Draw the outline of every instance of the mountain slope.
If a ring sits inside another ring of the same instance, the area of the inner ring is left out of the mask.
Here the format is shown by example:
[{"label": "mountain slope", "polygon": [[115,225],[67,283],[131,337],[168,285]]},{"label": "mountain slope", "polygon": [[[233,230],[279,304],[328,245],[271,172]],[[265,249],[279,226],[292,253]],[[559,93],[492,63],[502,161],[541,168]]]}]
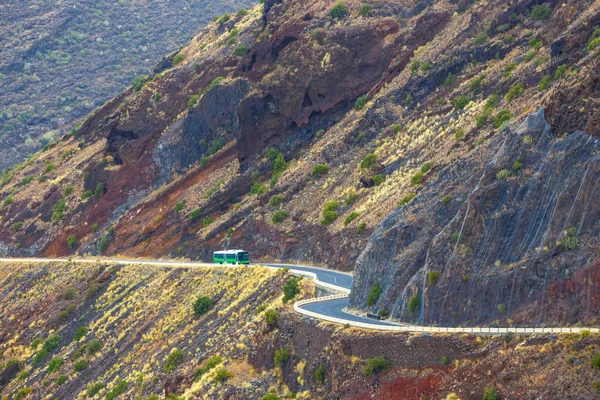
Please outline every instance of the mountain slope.
[{"label": "mountain slope", "polygon": [[[224,247],[250,249],[252,258],[296,260],[352,271],[358,259],[352,306],[391,313],[392,317],[428,323],[596,323],[596,291],[580,286],[596,276],[595,205],[589,201],[595,195],[595,139],[598,135],[598,28],[600,17],[597,1],[573,1],[568,3],[434,2],[316,3],[288,1],[261,4],[248,12],[215,20],[176,55],[166,61],[153,76],[122,93],[94,113],[76,132],[3,176],[0,244],[0,254],[68,255],[72,252],[176,257],[209,260],[212,251]],[[555,203],[558,214],[546,214]],[[373,288],[375,301],[367,301]]]}]

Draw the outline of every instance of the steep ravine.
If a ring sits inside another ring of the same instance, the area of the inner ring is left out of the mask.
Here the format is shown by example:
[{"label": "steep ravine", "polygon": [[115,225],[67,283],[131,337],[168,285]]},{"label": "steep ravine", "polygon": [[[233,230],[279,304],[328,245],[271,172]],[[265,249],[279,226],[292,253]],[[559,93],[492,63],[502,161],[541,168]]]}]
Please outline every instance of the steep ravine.
[{"label": "steep ravine", "polygon": [[386,308],[394,318],[424,324],[452,325],[513,322],[519,324],[551,323],[555,321],[596,323],[595,312],[600,304],[597,261],[600,208],[599,161],[599,142],[581,131],[562,138],[554,137],[541,109],[480,147],[474,149],[470,155],[443,169],[413,201],[392,214],[375,230],[357,263],[350,306],[363,308],[373,285],[379,282],[383,290],[374,310]]}]

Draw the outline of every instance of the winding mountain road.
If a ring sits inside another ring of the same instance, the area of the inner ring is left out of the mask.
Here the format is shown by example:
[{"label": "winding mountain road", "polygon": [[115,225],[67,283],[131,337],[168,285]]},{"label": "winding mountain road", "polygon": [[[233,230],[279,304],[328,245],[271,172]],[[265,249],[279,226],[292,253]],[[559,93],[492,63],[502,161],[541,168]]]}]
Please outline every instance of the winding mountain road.
[{"label": "winding mountain road", "polygon": [[[570,327],[538,328],[514,327],[497,328],[491,327],[440,327],[409,325],[368,318],[345,311],[353,282],[353,276],[348,273],[309,266],[285,264],[271,264],[267,263],[262,265],[272,268],[288,268],[292,274],[307,276],[315,281],[316,286],[335,294],[317,298],[298,301],[294,305],[294,310],[303,315],[325,321],[368,329],[387,331],[414,332],[432,332],[494,334],[517,333],[523,334],[542,333],[579,333],[586,331],[600,333],[600,328]],[[219,265],[205,263],[161,260],[136,260],[113,258],[72,258],[73,262],[87,263],[108,262],[129,265],[145,265],[183,267],[214,267]],[[58,262],[64,262],[69,260],[60,258],[0,258],[0,263],[23,262],[37,263]]]}]

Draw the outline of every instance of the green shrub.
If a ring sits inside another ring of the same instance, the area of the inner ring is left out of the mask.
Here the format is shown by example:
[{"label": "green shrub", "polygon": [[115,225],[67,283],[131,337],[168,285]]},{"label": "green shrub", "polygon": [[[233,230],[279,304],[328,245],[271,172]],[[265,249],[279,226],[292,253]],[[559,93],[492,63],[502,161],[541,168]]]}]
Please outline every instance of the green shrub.
[{"label": "green shrub", "polygon": [[369,100],[368,95],[365,94],[357,98],[357,99],[354,106],[355,110],[362,110],[365,106],[368,101]]},{"label": "green shrub", "polygon": [[431,170],[435,165],[435,162],[431,161],[424,163],[421,167],[421,172],[425,174]]},{"label": "green shrub", "polygon": [[93,197],[93,192],[90,190],[85,190],[81,197],[82,201],[83,200]]},{"label": "green shrub", "polygon": [[485,112],[477,115],[476,116],[476,124],[477,128],[481,128],[485,126],[487,123],[489,117],[489,113]]},{"label": "green shrub", "polygon": [[349,206],[353,204],[357,201],[358,197],[359,196],[355,193],[350,193],[344,202],[345,206]]},{"label": "green shrub", "polygon": [[117,383],[117,384],[113,389],[106,394],[105,399],[106,400],[113,400],[117,398],[126,392],[128,388],[128,384],[126,381],[122,380]]},{"label": "green shrub", "polygon": [[173,58],[172,63],[172,65],[175,66],[181,63],[186,58],[185,54],[181,53],[179,53]]},{"label": "green shrub", "polygon": [[440,275],[438,271],[431,271],[427,273],[428,280],[431,285],[435,284],[439,278]]},{"label": "green shrub", "polygon": [[64,196],[66,197],[70,196],[73,192],[74,190],[74,186],[70,184],[67,184],[65,188],[63,194],[64,192]]},{"label": "green shrub", "polygon": [[56,203],[53,209],[54,211],[51,218],[52,221],[58,221],[63,219],[65,210],[66,210],[66,205],[64,200],[63,199],[59,199]]},{"label": "green shrub", "polygon": [[452,74],[448,74],[444,81],[444,86],[448,87],[455,83],[457,78],[456,77],[456,76]]},{"label": "green shrub", "polygon": [[453,104],[454,104],[454,108],[456,111],[460,111],[464,109],[465,108],[467,104],[469,104],[471,100],[470,100],[469,96],[465,95],[461,95],[454,99]]},{"label": "green shrub", "polygon": [[211,356],[207,361],[204,366],[201,367],[196,369],[194,373],[194,380],[197,381],[205,374],[209,371],[214,368],[218,365],[223,361],[221,357],[217,356]]},{"label": "green shrub", "polygon": [[512,86],[505,97],[506,101],[509,102],[523,94],[524,90],[523,86],[521,84],[517,84],[513,86]]},{"label": "green shrub", "polygon": [[360,168],[363,169],[370,169],[374,167],[377,163],[377,157],[375,154],[371,153],[367,155],[366,155],[360,163]]},{"label": "green shrub", "polygon": [[411,67],[410,68],[412,73],[413,73],[417,72],[420,68],[421,64],[420,61],[416,60],[415,60],[411,63]]},{"label": "green shrub", "polygon": [[474,39],[473,44],[476,45],[480,45],[486,42],[488,38],[488,36],[487,32],[482,32],[484,33],[481,33]]},{"label": "green shrub", "polygon": [[588,42],[587,48],[588,52],[593,52],[596,48],[600,47],[600,28],[596,28],[598,29],[595,29],[590,38]]},{"label": "green shrub", "polygon": [[63,358],[58,356],[52,358],[48,365],[47,370],[48,373],[52,373],[56,371],[62,366],[63,362]]},{"label": "green shrub", "polygon": [[534,59],[537,54],[537,52],[536,50],[532,50],[528,52],[525,57],[524,62],[527,63]]},{"label": "green shrub", "polygon": [[282,222],[288,217],[288,213],[286,211],[282,210],[279,210],[272,214],[272,222],[276,224],[278,224]]},{"label": "green shrub", "polygon": [[215,219],[210,216],[206,216],[203,220],[202,225],[202,227],[206,227],[213,223]]},{"label": "green shrub", "polygon": [[598,381],[594,381],[592,385],[594,389],[595,389],[597,394],[600,395],[600,380]]},{"label": "green shrub", "polygon": [[380,356],[381,357],[376,357],[368,360],[363,370],[366,376],[370,376],[375,375],[388,369],[392,366],[391,362],[384,358]]},{"label": "green shrub", "polygon": [[20,231],[21,230],[23,226],[23,222],[21,221],[20,221],[13,224],[13,230],[15,233]]},{"label": "green shrub", "polygon": [[383,176],[380,174],[376,174],[373,178],[373,180],[374,186],[378,186],[382,184],[384,180]]},{"label": "green shrub", "polygon": [[68,308],[58,313],[56,321],[61,324],[67,321],[72,313],[75,309],[75,305],[70,305]]},{"label": "green shrub", "polygon": [[288,360],[289,359],[289,355],[286,349],[283,348],[278,350],[275,353],[274,360],[274,364],[279,367],[282,368]]},{"label": "green shrub", "polygon": [[494,387],[489,387],[484,390],[483,398],[481,399],[486,400],[500,400],[500,396],[497,389]]},{"label": "green shrub", "polygon": [[343,1],[340,0],[334,4],[329,13],[331,17],[338,20],[344,18],[347,14],[347,9]]},{"label": "green shrub", "polygon": [[408,311],[413,314],[420,310],[421,302],[420,297],[419,295],[415,295],[410,298],[408,305]]},{"label": "green shrub", "polygon": [[45,343],[44,341],[43,349],[49,353],[59,348],[62,338],[59,334],[54,334],[46,339]]},{"label": "green shrub", "polygon": [[31,374],[31,370],[27,369],[25,370],[24,370],[19,374],[18,379],[19,381],[23,381],[27,380],[30,376]]},{"label": "green shrub", "polygon": [[519,161],[515,161],[513,164],[513,168],[511,169],[516,172],[523,168],[524,164],[523,163]]},{"label": "green shrub", "polygon": [[65,375],[61,375],[57,378],[56,385],[59,387],[63,385],[67,381],[68,377]]},{"label": "green shrub", "polygon": [[499,96],[497,94],[493,94],[488,98],[484,107],[485,112],[486,111],[491,111],[498,107],[500,100]]},{"label": "green shrub", "polygon": [[149,80],[149,77],[145,75],[140,75],[135,77],[132,83],[133,88],[135,92],[139,92],[143,87],[145,83]]},{"label": "green shrub", "polygon": [[325,380],[325,370],[322,364],[319,364],[315,370],[314,375],[316,381],[320,383],[323,383]]},{"label": "green shrub", "polygon": [[97,184],[94,191],[94,195],[97,199],[98,198],[101,196],[106,192],[106,188],[104,183],[101,182]]},{"label": "green shrub", "polygon": [[218,76],[212,80],[210,84],[206,87],[204,89],[202,92],[202,94],[204,94],[208,91],[217,86],[225,79],[223,76]]},{"label": "green shrub", "polygon": [[413,101],[413,97],[410,93],[408,94],[407,95],[405,99],[405,104],[406,106],[410,105]]},{"label": "green shrub", "polygon": [[177,203],[175,207],[175,211],[178,212],[182,211],[185,207],[185,203],[181,201]]},{"label": "green shrub", "polygon": [[419,185],[423,182],[425,175],[425,174],[419,171],[414,175],[411,178],[410,182],[411,186],[414,186]]},{"label": "green shrub", "polygon": [[429,61],[425,61],[427,62],[422,63],[420,68],[422,72],[426,73],[430,71],[431,71],[432,67],[432,63]]},{"label": "green shrub", "polygon": [[36,351],[40,344],[41,345],[44,341],[44,340],[40,338],[34,338],[30,344],[30,349],[34,351]]},{"label": "green shrub", "polygon": [[276,325],[278,321],[279,316],[277,311],[275,310],[267,310],[265,314],[265,319],[268,325],[272,327]]},{"label": "green shrub", "polygon": [[81,359],[74,363],[74,371],[76,372],[80,372],[88,368],[88,361],[84,359]]},{"label": "green shrub", "polygon": [[545,4],[537,5],[532,9],[531,15],[532,19],[536,20],[540,20],[547,19],[551,16],[552,12],[552,9],[547,5],[549,4],[543,3]]},{"label": "green shrub", "polygon": [[557,80],[561,78],[563,78],[562,77],[568,68],[568,65],[562,65],[558,67],[557,68],[554,75],[554,79]]},{"label": "green shrub", "polygon": [[537,38],[533,37],[528,41],[528,45],[536,50],[536,51],[540,49],[542,45],[542,42]]},{"label": "green shrub", "polygon": [[3,202],[3,207],[7,207],[13,204],[14,203],[14,199],[11,197],[7,197]]},{"label": "green shrub", "polygon": [[163,370],[167,373],[169,373],[176,369],[184,360],[186,354],[182,350],[178,349],[174,349],[167,357],[163,366]]},{"label": "green shrub", "polygon": [[321,225],[324,226],[328,225],[332,223],[337,219],[339,215],[338,212],[334,211],[324,211],[323,214],[323,218],[321,221]]},{"label": "green shrub", "polygon": [[503,124],[507,122],[512,118],[511,114],[509,110],[504,109],[499,112],[496,116],[492,122],[492,127],[496,129],[500,128]]},{"label": "green shrub", "polygon": [[282,195],[276,195],[272,196],[269,202],[269,205],[272,207],[278,207],[281,205],[282,205],[284,199]]},{"label": "green shrub", "polygon": [[67,239],[67,244],[69,248],[73,250],[76,248],[77,248],[78,243],[77,239],[75,235],[70,235]]},{"label": "green shrub", "polygon": [[214,301],[210,297],[204,296],[199,298],[198,298],[193,307],[193,310],[196,317],[200,317],[209,311],[214,305]]},{"label": "green shrub", "polygon": [[74,341],[79,341],[84,337],[86,336],[89,331],[89,328],[85,326],[81,326],[83,327],[79,327],[76,332],[74,337]]},{"label": "green shrub", "polygon": [[29,177],[25,177],[20,183],[20,186],[26,186],[32,182],[35,179],[34,176],[27,176]]},{"label": "green shrub", "polygon": [[549,75],[545,75],[542,79],[539,86],[539,90],[542,91],[546,90],[550,84],[552,80],[552,77]]},{"label": "green shrub", "polygon": [[239,46],[234,49],[232,54],[235,56],[240,57],[242,57],[246,55],[248,51],[248,47],[246,46]]},{"label": "green shrub", "polygon": [[503,180],[507,179],[510,175],[510,172],[506,169],[501,169],[496,175],[496,179],[499,180]]},{"label": "green shrub", "polygon": [[217,370],[215,375],[214,380],[217,383],[222,383],[233,377],[234,375],[233,373],[225,368],[221,368]]},{"label": "green shrub", "polygon": [[469,85],[469,88],[471,92],[476,91],[482,84],[486,77],[486,75],[484,74],[482,74],[477,77],[478,78],[473,79]]},{"label": "green shrub", "polygon": [[367,226],[366,222],[361,222],[357,227],[357,231],[358,233],[362,233],[366,230]]},{"label": "green shrub", "polygon": [[442,356],[440,360],[440,364],[444,366],[446,366],[450,364],[450,360],[449,359],[447,356]]},{"label": "green shrub", "polygon": [[104,253],[106,249],[107,249],[110,242],[110,237],[106,236],[105,236],[101,238],[99,245],[99,251],[100,253]]},{"label": "green shrub", "polygon": [[242,8],[243,9],[238,10],[236,14],[238,16],[243,16],[248,15],[248,11],[246,9]]},{"label": "green shrub", "polygon": [[402,207],[411,202],[416,196],[417,195],[412,193],[407,195],[400,201],[398,207]]},{"label": "green shrub", "polygon": [[284,296],[282,300],[284,304],[293,299],[296,295],[300,293],[300,288],[299,284],[298,279],[294,278],[289,278],[286,282],[283,289]]},{"label": "green shrub", "polygon": [[266,186],[263,184],[257,182],[253,184],[252,184],[250,192],[250,194],[259,196],[265,194],[267,191],[268,190]]},{"label": "green shrub", "polygon": [[368,17],[372,12],[372,6],[368,4],[363,4],[360,9],[359,12],[359,16],[364,17]]},{"label": "green shrub", "polygon": [[34,366],[38,364],[42,361],[48,356],[49,352],[43,348],[35,354],[32,360],[32,365]]},{"label": "green shrub", "polygon": [[25,388],[21,388],[14,396],[13,399],[16,400],[23,400],[29,396],[32,392],[32,388],[30,387],[23,387]]},{"label": "green shrub", "polygon": [[205,156],[200,159],[200,163],[199,163],[201,168],[202,168],[207,165],[210,160],[210,157]]},{"label": "green shrub", "polygon": [[86,393],[88,397],[92,397],[94,396],[102,390],[105,386],[102,382],[97,382],[92,384],[88,384],[87,388]]},{"label": "green shrub", "polygon": [[383,288],[379,282],[380,281],[376,281],[372,286],[368,296],[367,299],[366,305],[367,307],[371,307],[375,305],[379,299],[380,296],[383,291]]},{"label": "green shrub", "polygon": [[344,223],[345,223],[346,226],[350,224],[353,221],[360,216],[360,213],[356,212],[352,212],[352,213],[348,215]]},{"label": "green shrub", "polygon": [[503,42],[506,44],[510,44],[514,42],[515,39],[513,35],[511,34],[506,34],[503,38]]},{"label": "green shrub", "polygon": [[447,204],[451,201],[452,197],[449,195],[447,195],[442,198],[442,202],[445,204]]},{"label": "green shrub", "polygon": [[187,103],[188,108],[191,108],[197,104],[200,99],[200,96],[198,95],[193,95],[189,97],[188,104]]}]

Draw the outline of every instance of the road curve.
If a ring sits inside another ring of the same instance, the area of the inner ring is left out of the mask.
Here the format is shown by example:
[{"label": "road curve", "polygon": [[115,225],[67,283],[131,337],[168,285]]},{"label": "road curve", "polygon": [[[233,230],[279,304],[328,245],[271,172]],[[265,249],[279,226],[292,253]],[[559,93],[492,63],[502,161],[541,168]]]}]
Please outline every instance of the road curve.
[{"label": "road curve", "polygon": [[[600,328],[570,327],[539,328],[513,327],[500,328],[488,327],[437,327],[399,324],[391,322],[372,319],[349,313],[343,310],[348,306],[348,299],[353,281],[352,275],[348,273],[310,266],[285,264],[275,264],[267,263],[262,265],[272,268],[288,268],[292,273],[313,278],[317,286],[338,294],[318,298],[301,300],[294,304],[294,310],[303,315],[325,321],[368,329],[387,331],[408,332],[495,334],[516,333],[522,334],[545,333],[580,333],[584,331],[600,333]],[[141,265],[169,266],[178,267],[214,267],[218,265],[205,263],[165,260],[139,260],[100,258],[74,258],[70,259],[58,258],[0,258],[0,263],[17,262],[41,263],[70,261],[86,263],[109,262],[130,265],[134,264]]]}]

